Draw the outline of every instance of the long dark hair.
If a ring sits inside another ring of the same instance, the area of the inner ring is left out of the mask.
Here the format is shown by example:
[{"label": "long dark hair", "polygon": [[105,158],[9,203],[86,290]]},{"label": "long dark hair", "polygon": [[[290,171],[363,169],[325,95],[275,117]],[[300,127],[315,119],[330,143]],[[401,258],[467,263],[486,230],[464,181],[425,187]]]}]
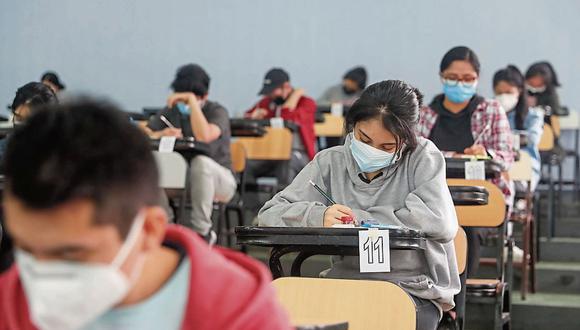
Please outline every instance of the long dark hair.
[{"label": "long dark hair", "polygon": [[560,87],[561,85],[559,82],[557,75],[553,67],[550,62],[544,61],[534,63],[530,66],[526,72],[525,77],[526,80],[533,77],[540,76],[542,77],[546,85],[546,91],[550,93],[554,92],[556,87]]},{"label": "long dark hair", "polygon": [[417,140],[414,129],[417,123],[419,111],[422,105],[423,96],[417,89],[402,81],[398,80],[388,80],[373,84],[364,90],[359,99],[352,105],[345,118],[346,132],[352,132],[356,123],[376,118],[380,118],[384,128],[390,131],[396,137],[396,152],[399,156],[401,160],[411,153],[417,146]]},{"label": "long dark hair", "polygon": [[519,97],[518,102],[514,108],[515,114],[515,123],[516,129],[520,130],[524,130],[524,122],[529,110],[529,106],[528,108],[525,86],[525,81],[524,77],[520,71],[516,66],[512,65],[508,65],[507,67],[496,72],[493,77],[493,88],[495,88],[501,81],[505,81],[507,83],[518,88],[519,92]]},{"label": "long dark hair", "polygon": [[466,61],[470,63],[475,71],[479,76],[480,70],[480,63],[478,57],[474,51],[467,47],[463,46],[457,46],[448,51],[444,56],[440,64],[440,71],[441,73],[447,69],[454,61]]}]

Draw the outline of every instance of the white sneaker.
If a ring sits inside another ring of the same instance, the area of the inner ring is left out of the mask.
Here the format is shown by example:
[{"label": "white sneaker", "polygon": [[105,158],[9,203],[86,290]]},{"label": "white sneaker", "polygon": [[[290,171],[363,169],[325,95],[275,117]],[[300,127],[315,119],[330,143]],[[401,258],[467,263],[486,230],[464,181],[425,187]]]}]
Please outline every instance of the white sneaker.
[{"label": "white sneaker", "polygon": [[[512,253],[513,253],[513,262],[517,263],[521,263],[523,260],[524,253],[522,249],[517,246],[514,245]],[[506,247],[504,247],[504,257],[506,261],[508,257],[508,248]]]}]

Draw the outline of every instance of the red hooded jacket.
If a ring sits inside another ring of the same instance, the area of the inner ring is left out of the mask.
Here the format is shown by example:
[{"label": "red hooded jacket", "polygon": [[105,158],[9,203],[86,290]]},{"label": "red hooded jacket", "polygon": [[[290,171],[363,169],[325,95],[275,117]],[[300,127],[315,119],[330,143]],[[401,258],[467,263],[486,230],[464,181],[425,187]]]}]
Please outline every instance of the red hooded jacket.
[{"label": "red hooded jacket", "polygon": [[[271,277],[264,265],[240,253],[217,247],[211,249],[198,236],[188,229],[169,224],[165,240],[178,244],[184,248],[191,263],[189,293],[182,329],[205,329],[209,330],[226,329],[291,329],[286,313],[278,304],[273,287],[270,285]],[[37,328],[30,322],[26,298],[18,274],[17,266],[15,265],[0,277],[0,330],[31,330]]]},{"label": "red hooded jacket", "polygon": [[[280,116],[285,120],[291,121],[299,125],[300,135],[308,156],[312,160],[315,154],[315,140],[316,138],[314,128],[316,108],[316,104],[314,100],[303,95],[299,100],[295,109],[291,110],[285,107],[281,109],[281,113]],[[264,119],[269,119],[275,117],[275,107],[270,97],[264,97],[251,109],[246,112],[246,117],[250,116],[252,112],[259,108],[268,110],[268,113]]]}]

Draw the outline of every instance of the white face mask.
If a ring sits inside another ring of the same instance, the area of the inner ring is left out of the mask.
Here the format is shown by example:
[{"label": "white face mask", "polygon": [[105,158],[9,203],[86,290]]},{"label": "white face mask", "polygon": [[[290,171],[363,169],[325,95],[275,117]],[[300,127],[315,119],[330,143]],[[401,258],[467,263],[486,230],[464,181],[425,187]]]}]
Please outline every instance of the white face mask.
[{"label": "white face mask", "polygon": [[535,94],[540,94],[546,91],[546,86],[538,87],[537,88],[526,84],[526,88],[530,93]]},{"label": "white face mask", "polygon": [[146,215],[140,212],[135,219],[125,241],[113,261],[109,264],[90,263],[59,261],[38,261],[30,254],[21,250],[16,250],[16,260],[19,270],[20,278],[23,284],[32,320],[37,327],[43,330],[69,330],[81,328],[94,320],[120,302],[128,293],[142,269],[144,258],[141,258],[130,277],[126,276],[120,269],[138,239]]},{"label": "white face mask", "polygon": [[503,93],[505,94],[500,94],[495,96],[495,98],[500,104],[503,107],[506,112],[509,112],[513,110],[517,104],[519,100],[519,95],[511,93]]}]

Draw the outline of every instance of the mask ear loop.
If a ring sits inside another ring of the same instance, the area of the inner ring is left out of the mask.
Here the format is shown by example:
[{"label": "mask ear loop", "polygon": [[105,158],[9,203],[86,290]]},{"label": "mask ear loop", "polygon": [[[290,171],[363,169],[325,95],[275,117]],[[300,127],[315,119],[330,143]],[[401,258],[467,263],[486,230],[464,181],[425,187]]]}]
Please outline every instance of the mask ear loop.
[{"label": "mask ear loop", "polygon": [[127,236],[121,248],[112,262],[111,265],[116,267],[120,267],[125,261],[136,242],[139,236],[140,231],[143,226],[145,218],[145,212],[140,211],[135,218]]}]

